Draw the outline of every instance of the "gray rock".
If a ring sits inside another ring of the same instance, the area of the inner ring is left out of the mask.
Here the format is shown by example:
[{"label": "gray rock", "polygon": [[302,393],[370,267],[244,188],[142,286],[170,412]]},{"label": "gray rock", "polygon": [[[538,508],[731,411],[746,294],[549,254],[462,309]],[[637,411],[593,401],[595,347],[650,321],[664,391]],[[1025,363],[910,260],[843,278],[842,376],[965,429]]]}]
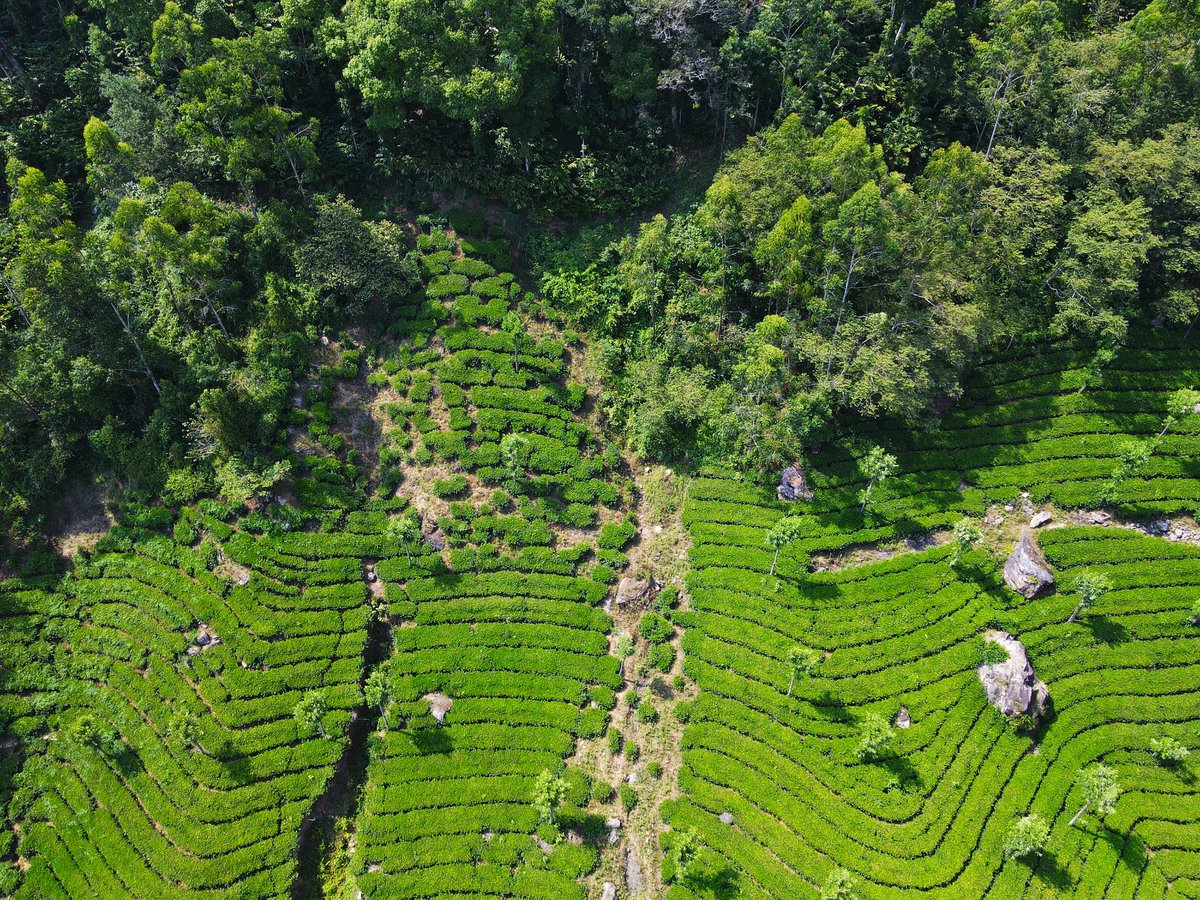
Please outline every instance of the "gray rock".
[{"label": "gray rock", "polygon": [[428,702],[430,713],[439,724],[444,723],[445,718],[453,704],[453,699],[440,692],[435,692],[426,695],[422,698]]},{"label": "gray rock", "polygon": [[793,463],[781,471],[780,482],[777,488],[777,496],[778,500],[797,501],[810,501],[814,497],[811,489],[807,487],[804,471],[798,463]]},{"label": "gray rock", "polygon": [[1004,564],[1004,580],[1012,589],[1028,599],[1032,598],[1045,588],[1055,583],[1054,577],[1048,569],[1044,555],[1028,529],[1023,529],[1021,538]]},{"label": "gray rock", "polygon": [[639,860],[635,851],[630,847],[626,847],[625,864],[626,884],[629,895],[636,898],[643,888],[643,878]]},{"label": "gray rock", "polygon": [[909,710],[906,706],[901,706],[895,718],[894,723],[897,728],[903,729],[907,729],[911,727],[911,718]]},{"label": "gray rock", "polygon": [[734,823],[734,816],[730,812],[726,811],[721,813],[719,816],[719,820],[722,824],[731,825]]},{"label": "gray rock", "polygon": [[1035,514],[1030,521],[1030,527],[1035,529],[1049,523],[1052,519],[1052,514],[1047,511],[1042,511]]},{"label": "gray rock", "polygon": [[640,600],[646,596],[650,587],[648,580],[623,577],[619,582],[616,600],[617,604],[624,604]]},{"label": "gray rock", "polygon": [[604,882],[601,896],[601,900],[616,900],[617,896],[617,889],[614,883],[610,882]]},{"label": "gray rock", "polygon": [[1008,659],[993,665],[980,664],[976,672],[985,688],[988,701],[1006,716],[1040,715],[1049,704],[1049,693],[1045,684],[1038,679],[1029,661],[1023,644],[1006,632],[991,630],[984,633],[984,640],[996,643],[1008,653]]}]

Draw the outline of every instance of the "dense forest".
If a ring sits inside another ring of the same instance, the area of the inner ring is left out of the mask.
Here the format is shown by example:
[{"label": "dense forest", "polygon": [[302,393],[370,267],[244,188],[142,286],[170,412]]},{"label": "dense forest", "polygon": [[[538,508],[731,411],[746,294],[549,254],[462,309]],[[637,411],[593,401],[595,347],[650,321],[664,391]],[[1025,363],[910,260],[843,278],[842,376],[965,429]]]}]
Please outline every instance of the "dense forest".
[{"label": "dense forest", "polygon": [[[638,454],[676,462],[733,456],[758,467],[792,456],[846,414],[926,421],[955,398],[963,368],[979,352],[1046,335],[1074,335],[1095,347],[1097,380],[1134,319],[1188,328],[1200,297],[1199,12],[1183,0],[1137,4],[768,2],[426,3],[401,0],[259,3],[94,0],[66,5],[15,0],[3,9],[0,130],[5,165],[0,482],[5,533],[28,535],[66,475],[84,467],[179,503],[213,490],[244,499],[278,476],[280,424],[292,382],[315,338],[403,302],[412,285],[411,238],[387,216],[404,207],[429,210],[436,191],[462,185],[534,226],[551,219],[587,224],[581,240],[529,241],[549,302],[592,335],[610,418]],[[673,175],[717,157],[723,163],[704,195],[608,244],[603,226],[667,198]]]},{"label": "dense forest", "polygon": [[409,238],[385,214],[405,204],[427,209],[433,192],[460,185],[536,224],[558,216],[591,223],[643,209],[670,191],[672,175],[715,155],[725,159],[703,198],[608,245],[595,225],[580,240],[531,242],[549,300],[593,335],[611,418],[639,454],[676,462],[732,454],[758,467],[794,455],[844,413],[923,421],[955,397],[963,368],[978,352],[1045,335],[1076,335],[1097,349],[1097,377],[1135,318],[1188,328],[1200,297],[1199,12],[1182,0],[1155,0],[1144,7],[996,1],[983,4],[637,2],[424,5],[407,2],[87,2],[69,7],[20,1],[5,6],[0,58],[7,211],[2,229],[2,508],[8,533],[31,528],[70,470],[86,465],[181,503],[215,487],[242,498],[270,479],[289,387],[315,337],[407,297]]}]

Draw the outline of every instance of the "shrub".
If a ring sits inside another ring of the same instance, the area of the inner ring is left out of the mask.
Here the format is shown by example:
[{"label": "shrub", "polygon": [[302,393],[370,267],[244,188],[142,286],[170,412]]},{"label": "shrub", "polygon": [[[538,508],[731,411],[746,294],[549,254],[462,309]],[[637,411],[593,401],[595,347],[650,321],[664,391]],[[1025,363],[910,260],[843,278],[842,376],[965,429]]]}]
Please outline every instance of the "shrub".
[{"label": "shrub", "polygon": [[439,497],[446,499],[464,494],[469,489],[469,479],[464,475],[457,474],[444,478],[436,479],[433,486],[435,494]]},{"label": "shrub", "polygon": [[670,640],[674,633],[674,629],[670,622],[657,613],[649,610],[640,618],[638,626],[638,632],[643,639],[652,644],[660,644]]},{"label": "shrub", "polygon": [[622,806],[625,811],[630,811],[637,805],[637,796],[635,791],[631,785],[627,784],[622,784],[619,789],[619,794]]},{"label": "shrub", "polygon": [[670,643],[662,643],[660,644],[652,645],[647,655],[647,661],[650,666],[661,672],[669,672],[674,663],[675,657],[675,649]]},{"label": "shrub", "polygon": [[637,534],[637,528],[630,520],[622,523],[610,523],[602,526],[597,537],[597,545],[602,549],[621,550]]},{"label": "shrub", "polygon": [[1190,750],[1180,742],[1170,737],[1152,739],[1150,743],[1151,751],[1162,764],[1171,766],[1183,763],[1190,754]]}]

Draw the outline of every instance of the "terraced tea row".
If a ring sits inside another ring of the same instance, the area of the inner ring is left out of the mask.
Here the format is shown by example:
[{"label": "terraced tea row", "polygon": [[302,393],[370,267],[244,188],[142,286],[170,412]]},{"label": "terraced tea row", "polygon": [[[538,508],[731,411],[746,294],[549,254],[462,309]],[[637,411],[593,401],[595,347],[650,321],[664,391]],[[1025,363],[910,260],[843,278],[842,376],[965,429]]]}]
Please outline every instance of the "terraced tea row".
[{"label": "terraced tea row", "polygon": [[[1189,769],[1163,767],[1151,755],[1150,741],[1166,736],[1193,743],[1200,716],[1200,634],[1187,623],[1200,576],[1200,551],[1120,529],[1062,528],[1042,533],[1042,543],[1063,584],[1083,568],[1107,574],[1114,586],[1087,618],[1066,623],[1078,597],[1068,591],[1025,603],[997,583],[992,557],[978,549],[953,569],[945,547],[834,573],[808,574],[802,552],[786,549],[772,578],[765,530],[787,510],[737,482],[710,479],[695,483],[696,501],[688,507],[695,542],[689,608],[677,618],[685,627],[685,667],[701,688],[684,735],[683,797],[664,811],[676,832],[694,828],[706,849],[685,880],[675,882],[669,896],[813,897],[836,868],[852,871],[863,896],[1047,896],[1130,897],[1185,896],[1200,876],[1200,795]],[[1050,690],[1054,712],[1034,744],[988,705],[974,668],[980,663],[980,633],[995,626],[1020,636]],[[1096,760],[1114,768],[1125,790],[1112,816],[1066,827],[1080,803],[1076,777]],[[1033,866],[1003,858],[1004,838],[1013,821],[1031,811],[1051,824],[1048,854]],[[905,706],[912,727],[893,730],[890,747],[873,762],[854,753],[873,714],[890,723]],[[799,645],[817,649],[823,660],[787,694],[794,672],[788,652]]]},{"label": "terraced tea row", "polygon": [[409,475],[394,481],[420,512],[427,534],[434,523],[449,552],[450,572],[428,547],[378,564],[393,625],[391,657],[381,665],[390,691],[370,746],[370,762],[355,837],[356,882],[366,897],[476,897],[581,898],[587,895],[578,881],[598,863],[597,846],[566,841],[533,803],[539,779],[568,775],[570,819],[578,822],[589,799],[586,776],[563,767],[580,740],[602,736],[621,679],[607,639],[612,620],[599,608],[625,558],[618,549],[597,546],[589,529],[599,521],[601,508],[621,501],[612,470],[589,427],[577,418],[585,394],[581,385],[566,384],[563,343],[529,336],[530,322],[509,308],[521,294],[512,276],[466,255],[472,246],[434,229],[419,239],[429,280],[417,313],[392,330],[402,344],[371,377],[404,395],[385,407],[395,429],[384,439],[411,449]]},{"label": "terraced tea row", "polygon": [[[1012,503],[1026,490],[1034,504],[1049,502],[1067,507],[1109,505],[1135,518],[1195,509],[1200,503],[1200,473],[1194,461],[1200,451],[1200,415],[1191,414],[1172,423],[1144,466],[1105,497],[1122,454],[1133,442],[1153,443],[1164,426],[1172,391],[1200,386],[1200,349],[1175,337],[1144,331],[1104,370],[1099,384],[1089,368],[1090,354],[1069,349],[1048,349],[980,365],[965,388],[963,400],[933,427],[918,430],[859,428],[852,440],[831,443],[813,455],[807,479],[815,498],[804,509],[801,543],[806,549],[828,549],[948,526],[964,515],[981,516],[989,504]],[[741,525],[736,489],[729,506],[722,508],[725,486],[699,484],[688,514],[698,527]],[[874,490],[866,516],[860,511],[861,493],[869,479],[863,468],[866,447],[874,443],[896,456],[898,472]],[[761,546],[759,538],[748,533],[749,546]],[[725,538],[738,544],[736,527]]]},{"label": "terraced tea row", "polygon": [[[292,887],[301,825],[343,753],[345,725],[360,700],[359,684],[369,617],[361,564],[342,540],[318,532],[254,536],[221,520],[221,509],[210,505],[208,514],[188,509],[175,527],[177,541],[143,527],[118,528],[103,540],[94,557],[62,582],[46,630],[55,634],[48,681],[57,687],[48,740],[29,746],[14,805],[23,830],[18,851],[28,868],[15,896],[289,896]],[[293,713],[305,696],[319,697],[316,719],[307,727]],[[358,538],[354,552],[380,552],[379,535]]]}]

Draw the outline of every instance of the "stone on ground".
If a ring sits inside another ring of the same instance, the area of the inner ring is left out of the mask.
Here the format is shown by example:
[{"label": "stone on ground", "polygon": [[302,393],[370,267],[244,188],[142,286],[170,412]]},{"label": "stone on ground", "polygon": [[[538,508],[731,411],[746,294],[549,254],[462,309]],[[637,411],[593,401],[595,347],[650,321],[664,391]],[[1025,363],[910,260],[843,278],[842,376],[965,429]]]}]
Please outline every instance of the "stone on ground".
[{"label": "stone on ground", "polygon": [[1021,537],[1016,546],[1005,562],[1004,569],[1004,580],[1012,589],[1028,599],[1033,598],[1045,588],[1055,583],[1054,577],[1048,568],[1043,553],[1028,529],[1023,529]]},{"label": "stone on ground", "polygon": [[1004,631],[988,630],[984,635],[984,639],[997,644],[1008,653],[1008,659],[992,665],[982,664],[977,669],[978,675],[985,688],[988,701],[1006,716],[1015,717],[1025,715],[1039,716],[1049,703],[1049,692],[1045,684],[1038,679],[1021,642]]}]

